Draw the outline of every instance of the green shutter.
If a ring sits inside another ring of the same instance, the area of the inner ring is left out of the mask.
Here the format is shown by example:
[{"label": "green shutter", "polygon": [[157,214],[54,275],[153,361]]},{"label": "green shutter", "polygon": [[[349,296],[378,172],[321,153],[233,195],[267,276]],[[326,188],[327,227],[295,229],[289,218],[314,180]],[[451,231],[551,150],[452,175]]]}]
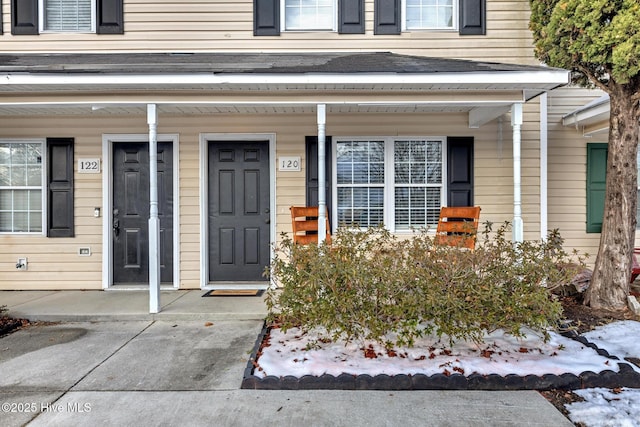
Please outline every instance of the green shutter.
[{"label": "green shutter", "polygon": [[606,181],[607,155],[608,147],[606,143],[589,143],[587,146],[587,180],[586,184],[587,214],[586,233],[601,233],[604,210]]}]

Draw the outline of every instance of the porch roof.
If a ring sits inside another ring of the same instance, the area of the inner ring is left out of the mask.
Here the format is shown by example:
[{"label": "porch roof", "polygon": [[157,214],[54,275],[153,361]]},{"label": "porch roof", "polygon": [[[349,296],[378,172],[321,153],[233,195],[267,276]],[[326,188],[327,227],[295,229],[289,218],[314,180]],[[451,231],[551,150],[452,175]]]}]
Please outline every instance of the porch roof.
[{"label": "porch roof", "polygon": [[609,95],[604,95],[563,116],[563,126],[574,126],[582,131],[584,136],[599,136],[607,133],[609,128],[610,106],[609,99]]},{"label": "porch roof", "polygon": [[356,112],[469,112],[469,126],[477,127],[507,112],[513,103],[521,103],[569,82],[569,71],[545,67],[405,55],[388,52],[335,52],[331,53],[161,53],[19,54],[0,54],[0,115],[31,114],[119,114],[144,113],[146,103],[156,103],[160,114],[195,114],[261,112],[285,113],[312,112],[317,103],[325,103],[331,113]]}]

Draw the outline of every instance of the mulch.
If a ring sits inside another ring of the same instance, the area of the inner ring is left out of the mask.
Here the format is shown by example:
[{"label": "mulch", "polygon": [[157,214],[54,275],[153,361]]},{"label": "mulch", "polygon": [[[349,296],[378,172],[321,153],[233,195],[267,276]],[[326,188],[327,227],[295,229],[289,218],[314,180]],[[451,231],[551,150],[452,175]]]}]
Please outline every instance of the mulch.
[{"label": "mulch", "polygon": [[6,316],[0,316],[0,337],[8,334],[22,327],[28,326],[30,324],[29,320],[25,319],[17,319]]}]

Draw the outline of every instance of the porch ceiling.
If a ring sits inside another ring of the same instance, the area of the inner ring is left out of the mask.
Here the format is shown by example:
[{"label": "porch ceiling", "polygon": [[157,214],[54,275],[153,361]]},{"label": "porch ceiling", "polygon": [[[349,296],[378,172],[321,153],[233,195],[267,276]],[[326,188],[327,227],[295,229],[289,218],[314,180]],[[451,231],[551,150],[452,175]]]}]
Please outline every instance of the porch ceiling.
[{"label": "porch ceiling", "polygon": [[470,126],[479,126],[504,113],[512,104],[524,102],[544,92],[569,83],[569,73],[565,70],[541,67],[400,55],[387,52],[350,53],[208,54],[46,54],[0,55],[0,115],[84,115],[89,114],[115,115],[146,114],[146,103],[157,103],[159,114],[192,115],[205,114],[264,113],[281,114],[312,113],[318,103],[326,103],[329,113],[445,113],[468,112]]}]

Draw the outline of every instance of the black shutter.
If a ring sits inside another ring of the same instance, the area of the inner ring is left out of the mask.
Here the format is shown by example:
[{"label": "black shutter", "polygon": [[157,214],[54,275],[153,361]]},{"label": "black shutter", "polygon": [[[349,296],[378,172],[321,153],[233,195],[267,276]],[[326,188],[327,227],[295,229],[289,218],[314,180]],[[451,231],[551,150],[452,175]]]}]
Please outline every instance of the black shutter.
[{"label": "black shutter", "polygon": [[123,0],[97,0],[96,9],[96,19],[97,23],[96,30],[98,34],[124,34],[123,4]]},{"label": "black shutter", "polygon": [[11,0],[11,33],[14,35],[35,35],[39,34],[38,23],[38,0]]},{"label": "black shutter", "polygon": [[474,141],[473,137],[447,137],[447,206],[474,206],[474,196],[473,192],[474,184],[474,164],[473,160],[474,150]]},{"label": "black shutter", "polygon": [[339,20],[338,32],[344,34],[360,34],[365,33],[364,8],[364,0],[339,0],[338,4],[339,10],[338,18]]},{"label": "black shutter", "polygon": [[47,138],[47,162],[48,166],[47,175],[47,237],[74,237],[74,186],[73,182],[74,168],[74,138]]},{"label": "black shutter", "polygon": [[486,35],[486,0],[460,0],[459,23],[459,35]]},{"label": "black shutter", "polygon": [[254,0],[254,36],[276,36],[280,34],[280,4],[279,0]]},{"label": "black shutter", "polygon": [[[318,141],[317,136],[305,136],[306,154],[306,202],[307,206],[318,206],[318,200]],[[332,200],[331,183],[332,164],[331,155],[331,137],[326,135],[325,149],[326,147],[326,171],[325,169],[326,184],[327,212],[331,213]]]},{"label": "black shutter", "polygon": [[374,5],[374,34],[401,34],[401,0],[375,0]]}]

